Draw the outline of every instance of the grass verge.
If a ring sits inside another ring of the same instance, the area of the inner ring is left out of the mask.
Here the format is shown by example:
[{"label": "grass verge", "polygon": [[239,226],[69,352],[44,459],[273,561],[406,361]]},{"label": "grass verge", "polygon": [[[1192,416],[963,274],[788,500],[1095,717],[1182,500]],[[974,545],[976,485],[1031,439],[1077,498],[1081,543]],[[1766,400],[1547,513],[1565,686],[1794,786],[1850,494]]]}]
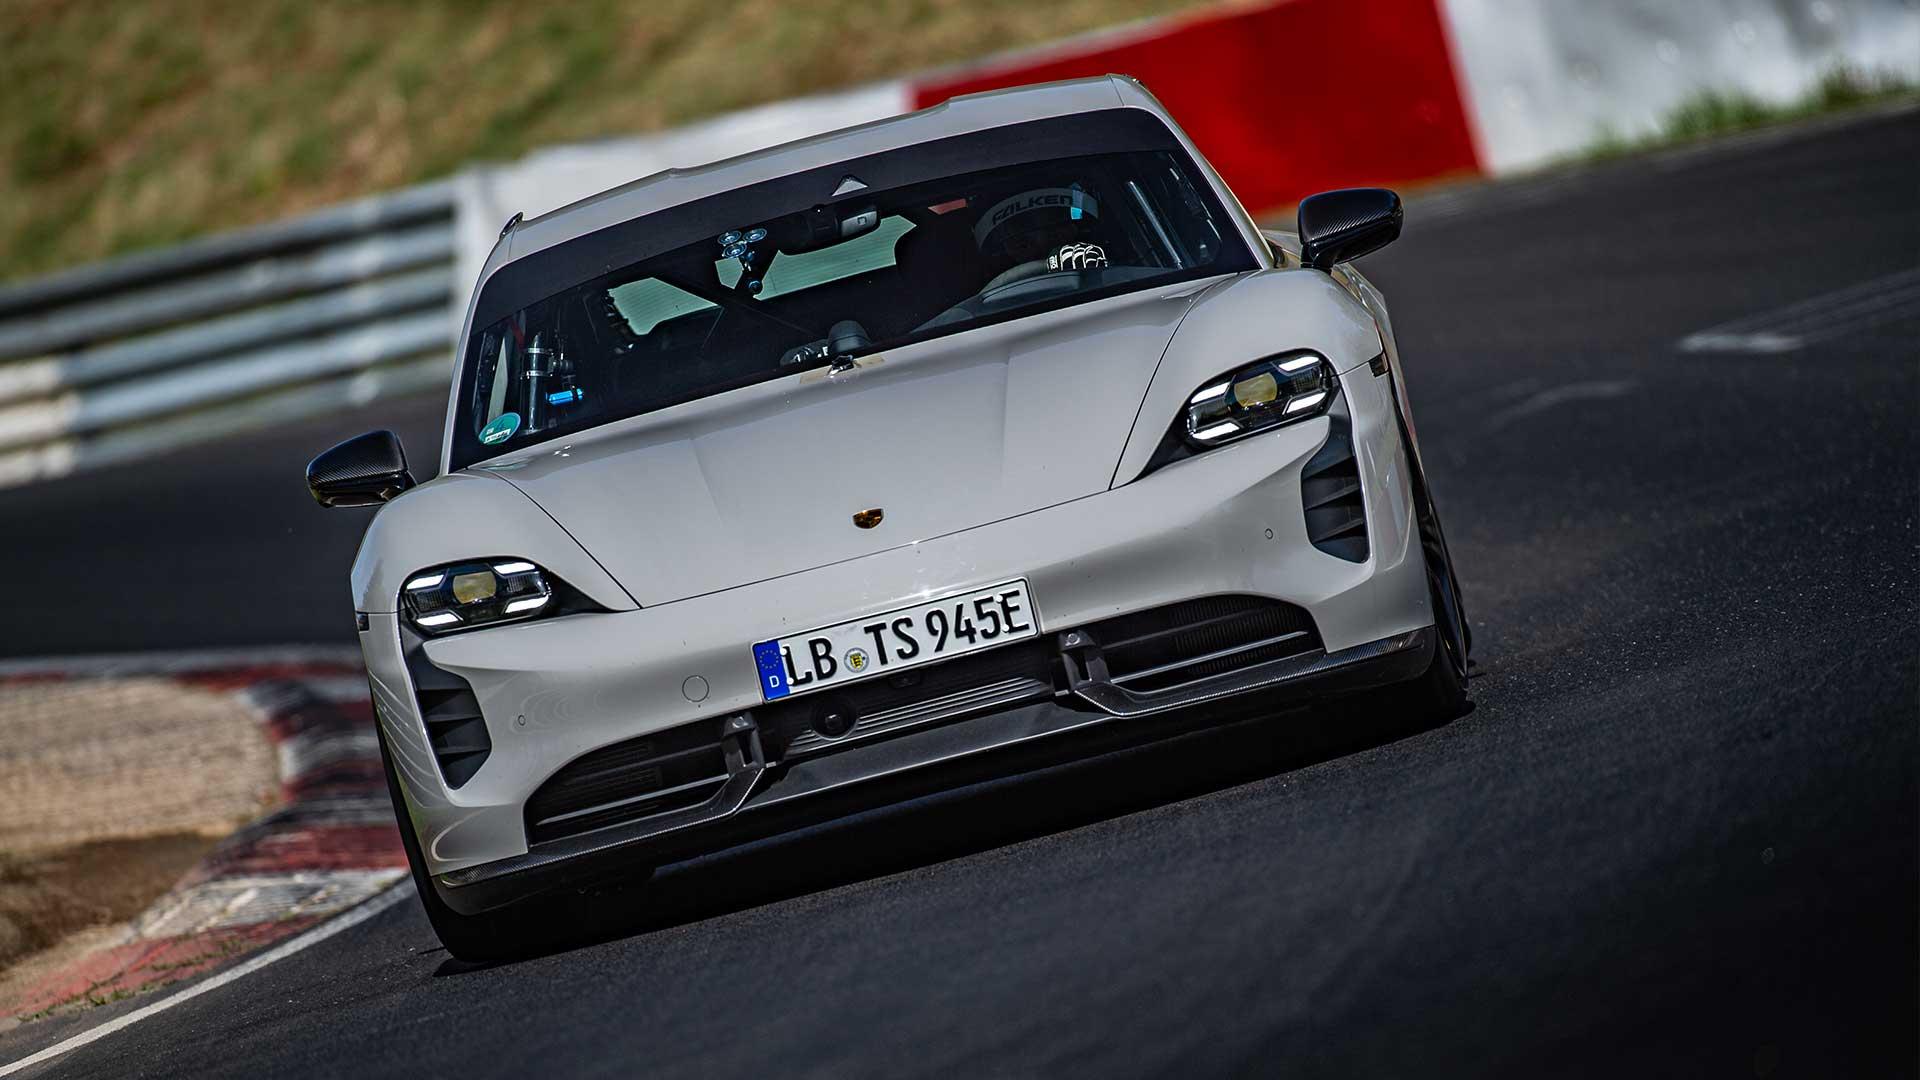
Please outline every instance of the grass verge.
[{"label": "grass verge", "polygon": [[568,4],[523,4],[500,0],[312,3],[308,0],[198,0],[190,4],[75,3],[70,0],[8,0],[0,5],[0,66],[11,92],[0,114],[0,279],[24,277],[214,230],[266,221],[360,195],[446,175],[472,159],[509,159],[544,145],[659,129],[723,111],[916,71],[1203,4],[1209,0],[816,0],[804,4],[741,0],[589,0]]},{"label": "grass verge", "polygon": [[1870,72],[1844,66],[1829,70],[1816,85],[1798,99],[1782,103],[1770,102],[1740,91],[1702,91],[1673,108],[1663,119],[1657,132],[1627,137],[1614,130],[1603,130],[1593,144],[1573,158],[1577,161],[1605,160],[1709,138],[1900,99],[1920,100],[1920,86],[1892,73]]}]

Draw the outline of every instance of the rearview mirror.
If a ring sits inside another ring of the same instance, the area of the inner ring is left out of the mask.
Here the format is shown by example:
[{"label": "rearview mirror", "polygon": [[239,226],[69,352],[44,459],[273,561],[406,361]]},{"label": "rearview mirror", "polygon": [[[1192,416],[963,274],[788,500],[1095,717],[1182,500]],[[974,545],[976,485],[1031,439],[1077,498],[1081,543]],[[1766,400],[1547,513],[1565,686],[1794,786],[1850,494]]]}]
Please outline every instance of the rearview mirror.
[{"label": "rearview mirror", "polygon": [[1318,193],[1302,201],[1298,208],[1297,227],[1302,247],[1301,258],[1305,266],[1327,272],[1337,263],[1347,262],[1383,247],[1400,235],[1403,219],[1401,199],[1391,190],[1375,188],[1355,188]]},{"label": "rearview mirror", "polygon": [[769,227],[779,251],[786,254],[797,254],[820,250],[873,231],[880,223],[880,213],[874,204],[822,206],[794,213],[770,223]]},{"label": "rearview mirror", "polygon": [[399,438],[389,430],[378,430],[361,435],[330,448],[313,459],[306,468],[307,484],[315,500],[325,507],[367,506],[388,501],[414,486]]}]

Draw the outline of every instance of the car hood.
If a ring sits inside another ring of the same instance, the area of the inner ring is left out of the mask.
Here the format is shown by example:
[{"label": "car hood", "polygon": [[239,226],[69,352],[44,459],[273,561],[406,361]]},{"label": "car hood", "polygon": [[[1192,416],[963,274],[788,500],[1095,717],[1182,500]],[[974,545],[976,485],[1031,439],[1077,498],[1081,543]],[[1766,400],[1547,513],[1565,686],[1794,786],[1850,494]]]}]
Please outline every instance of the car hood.
[{"label": "car hood", "polygon": [[[1106,491],[1151,378],[1176,327],[1210,280],[1135,293],[969,331],[865,357],[853,371],[832,375],[818,369],[618,422],[479,466],[514,483],[560,524],[644,607],[831,564]],[[854,515],[877,510],[881,520],[870,528],[857,527]]]}]

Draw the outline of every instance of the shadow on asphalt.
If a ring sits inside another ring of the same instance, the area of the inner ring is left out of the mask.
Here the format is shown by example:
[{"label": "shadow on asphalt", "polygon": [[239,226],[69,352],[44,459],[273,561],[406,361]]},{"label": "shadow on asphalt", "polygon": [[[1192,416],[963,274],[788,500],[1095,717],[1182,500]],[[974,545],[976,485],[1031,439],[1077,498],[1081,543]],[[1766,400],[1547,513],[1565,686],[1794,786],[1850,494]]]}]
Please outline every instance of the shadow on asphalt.
[{"label": "shadow on asphalt", "polygon": [[[1170,737],[975,783],[743,845],[664,868],[647,882],[607,887],[557,902],[538,916],[557,929],[554,937],[531,946],[522,961],[694,923],[779,901],[910,870],[1189,799],[1402,740],[1452,722],[1385,715],[1356,701],[1307,709],[1231,717]],[[475,964],[448,957],[435,970],[435,977],[454,976],[515,963]]]}]

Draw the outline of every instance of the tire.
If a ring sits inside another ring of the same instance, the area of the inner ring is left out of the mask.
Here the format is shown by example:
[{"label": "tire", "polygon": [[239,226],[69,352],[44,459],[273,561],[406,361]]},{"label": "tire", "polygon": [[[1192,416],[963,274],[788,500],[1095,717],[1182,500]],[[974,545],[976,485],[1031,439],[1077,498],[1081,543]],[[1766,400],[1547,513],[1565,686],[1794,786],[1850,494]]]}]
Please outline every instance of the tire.
[{"label": "tire", "polygon": [[1468,700],[1467,686],[1452,660],[1448,643],[1443,636],[1436,644],[1433,658],[1424,674],[1391,688],[1389,692],[1398,707],[1425,720],[1444,722],[1457,718],[1466,711]]},{"label": "tire", "polygon": [[532,950],[540,940],[537,931],[544,921],[521,909],[532,905],[526,903],[470,916],[454,911],[440,898],[425,867],[419,842],[405,808],[405,803],[381,725],[376,716],[375,724],[385,776],[414,885],[429,921],[442,944],[453,958],[470,963],[488,963],[514,958]]},{"label": "tire", "polygon": [[1464,692],[1468,675],[1472,637],[1470,625],[1465,614],[1457,575],[1439,523],[1438,516],[1424,485],[1420,484],[1420,497],[1425,508],[1417,515],[1421,537],[1421,546],[1440,648],[1436,652],[1436,663],[1444,660]]},{"label": "tire", "polygon": [[1416,522],[1438,638],[1431,663],[1422,675],[1386,690],[1396,706],[1425,719],[1443,723],[1464,714],[1468,706],[1468,675],[1472,641],[1471,625],[1465,614],[1459,582],[1434,503],[1396,397],[1395,410],[1407,456],[1412,463],[1411,478]]},{"label": "tire", "polygon": [[1435,576],[1430,569],[1429,576],[1438,633],[1430,662],[1421,674],[1403,682],[1388,685],[1367,693],[1368,706],[1426,724],[1436,725],[1450,721],[1464,714],[1468,706],[1467,684],[1463,661],[1456,651],[1455,638],[1441,623],[1445,619],[1441,589],[1432,580]]}]

